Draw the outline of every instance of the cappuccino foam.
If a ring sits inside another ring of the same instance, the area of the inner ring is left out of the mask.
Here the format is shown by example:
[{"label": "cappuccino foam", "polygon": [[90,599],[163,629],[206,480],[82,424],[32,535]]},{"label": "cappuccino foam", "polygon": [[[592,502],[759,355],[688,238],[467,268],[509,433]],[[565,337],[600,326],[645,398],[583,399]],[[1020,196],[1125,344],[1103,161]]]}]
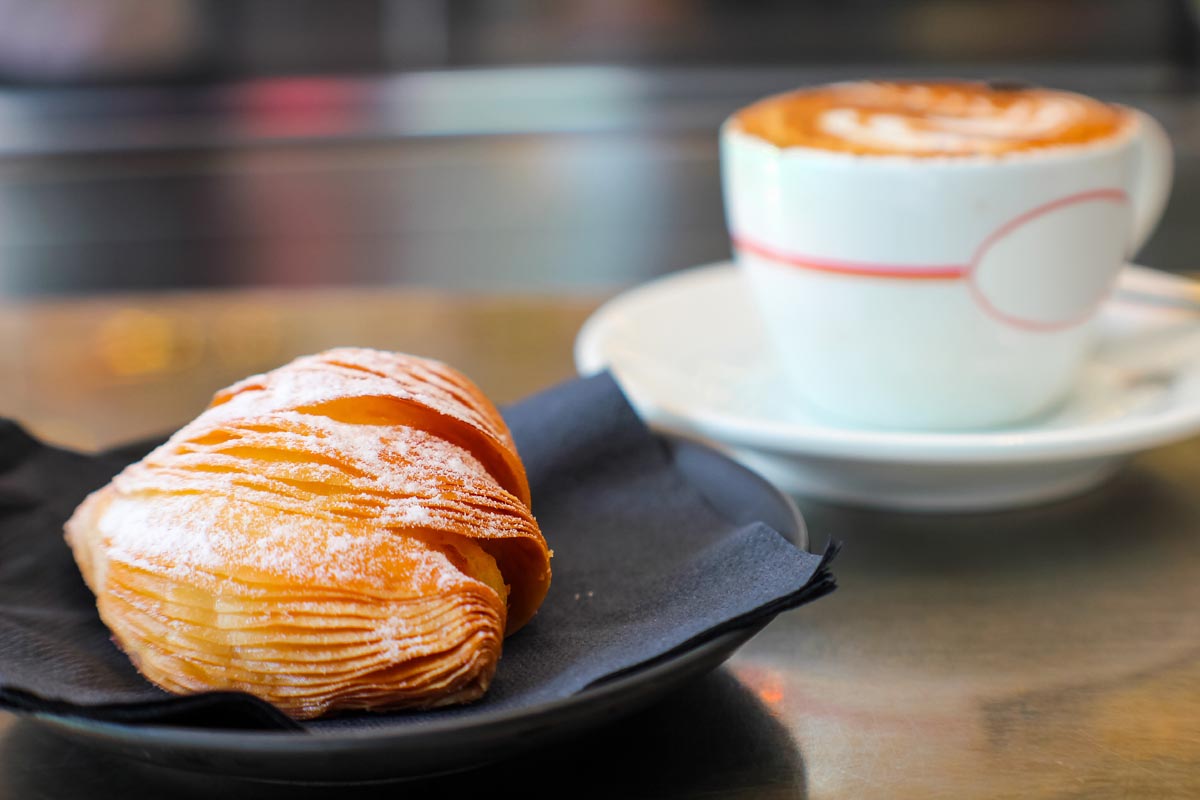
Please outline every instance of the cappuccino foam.
[{"label": "cappuccino foam", "polygon": [[871,155],[948,156],[995,155],[1013,152],[1095,143],[1117,136],[1133,124],[1130,112],[1085,96],[1056,90],[993,88],[983,83],[855,82],[801,90],[764,99],[734,114],[735,128],[781,147],[803,147]]}]

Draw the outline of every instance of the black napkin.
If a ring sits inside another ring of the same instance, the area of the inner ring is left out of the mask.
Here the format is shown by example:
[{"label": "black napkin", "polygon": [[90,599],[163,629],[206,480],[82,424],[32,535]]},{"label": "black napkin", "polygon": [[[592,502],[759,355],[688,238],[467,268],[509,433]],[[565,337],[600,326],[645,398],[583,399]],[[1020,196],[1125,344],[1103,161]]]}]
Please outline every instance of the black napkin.
[{"label": "black napkin", "polygon": [[536,516],[554,553],[551,591],[535,619],[507,641],[489,694],[473,705],[427,712],[346,715],[299,726],[265,703],[233,692],[174,697],[146,682],[112,643],[61,535],[63,523],[83,497],[148,448],[135,446],[92,457],[41,444],[12,423],[0,420],[0,707],[21,711],[43,711],[116,721],[236,728],[335,728],[403,724],[533,705],[571,695],[599,681],[693,647],[731,628],[754,624],[832,591],[835,583],[827,568],[833,548],[822,557],[802,552],[761,522],[742,527],[720,517],[675,467],[666,448],[641,423],[610,376],[571,381],[517,404],[505,412],[530,478]]}]

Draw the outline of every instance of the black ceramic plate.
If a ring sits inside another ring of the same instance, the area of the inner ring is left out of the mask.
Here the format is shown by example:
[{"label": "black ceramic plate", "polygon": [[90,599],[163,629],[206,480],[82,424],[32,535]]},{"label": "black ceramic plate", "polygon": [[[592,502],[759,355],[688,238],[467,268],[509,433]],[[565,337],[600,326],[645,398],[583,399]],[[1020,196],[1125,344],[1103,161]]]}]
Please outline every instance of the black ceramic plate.
[{"label": "black ceramic plate", "polygon": [[[299,733],[224,731],[194,728],[119,724],[41,714],[33,716],[38,722],[95,747],[167,767],[273,781],[316,783],[345,783],[421,777],[462,770],[505,757],[632,712],[681,682],[717,667],[766,623],[725,633],[694,648],[601,683],[568,698],[543,704],[413,723]],[[791,501],[759,476],[713,450],[695,443],[678,440],[668,442],[677,464],[719,512],[737,522],[764,521],[802,548],[808,544],[803,521]]]}]

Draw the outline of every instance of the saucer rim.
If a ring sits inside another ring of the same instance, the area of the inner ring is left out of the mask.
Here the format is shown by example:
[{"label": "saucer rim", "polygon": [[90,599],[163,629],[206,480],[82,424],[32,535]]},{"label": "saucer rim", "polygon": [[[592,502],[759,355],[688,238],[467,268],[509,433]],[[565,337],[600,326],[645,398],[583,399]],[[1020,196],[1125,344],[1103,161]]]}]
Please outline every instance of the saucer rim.
[{"label": "saucer rim", "polygon": [[[1184,439],[1200,431],[1200,401],[1192,405],[1173,404],[1138,416],[1104,420],[1096,424],[1080,424],[1050,428],[1027,425],[989,431],[904,431],[843,427],[813,419],[812,424],[797,424],[676,406],[659,398],[647,397],[638,387],[629,385],[606,351],[605,338],[615,317],[637,301],[671,287],[674,295],[686,297],[685,284],[728,278],[738,269],[732,261],[724,260],[676,271],[623,291],[598,307],[581,326],[573,348],[577,371],[584,376],[611,368],[640,414],[655,428],[775,453],[900,462],[939,463],[1016,463],[1032,461],[1068,461],[1128,454]],[[1147,268],[1127,262],[1122,269],[1122,276]],[[1110,297],[1099,310],[1101,315],[1120,301]]]}]

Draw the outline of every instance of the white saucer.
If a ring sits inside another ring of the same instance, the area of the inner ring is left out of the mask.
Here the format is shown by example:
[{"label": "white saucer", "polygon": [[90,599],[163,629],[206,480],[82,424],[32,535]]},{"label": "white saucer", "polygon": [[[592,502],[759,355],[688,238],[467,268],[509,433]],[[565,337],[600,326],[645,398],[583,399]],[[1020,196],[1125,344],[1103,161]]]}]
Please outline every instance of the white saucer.
[{"label": "white saucer", "polygon": [[824,420],[790,398],[735,266],[722,263],[676,273],[624,293],[599,308],[580,331],[575,348],[576,367],[583,375],[610,368],[640,414],[656,429],[704,440],[726,451],[790,493],[872,506],[929,511],[984,510],[1039,503],[1089,489],[1113,473],[1130,454],[1200,432],[1200,316],[1182,309],[1132,302],[1147,285],[1159,290],[1176,279],[1142,267],[1126,266],[1117,292],[1101,311],[1101,342],[1071,397],[1055,414],[1020,426],[979,432],[911,432],[857,429]]}]

